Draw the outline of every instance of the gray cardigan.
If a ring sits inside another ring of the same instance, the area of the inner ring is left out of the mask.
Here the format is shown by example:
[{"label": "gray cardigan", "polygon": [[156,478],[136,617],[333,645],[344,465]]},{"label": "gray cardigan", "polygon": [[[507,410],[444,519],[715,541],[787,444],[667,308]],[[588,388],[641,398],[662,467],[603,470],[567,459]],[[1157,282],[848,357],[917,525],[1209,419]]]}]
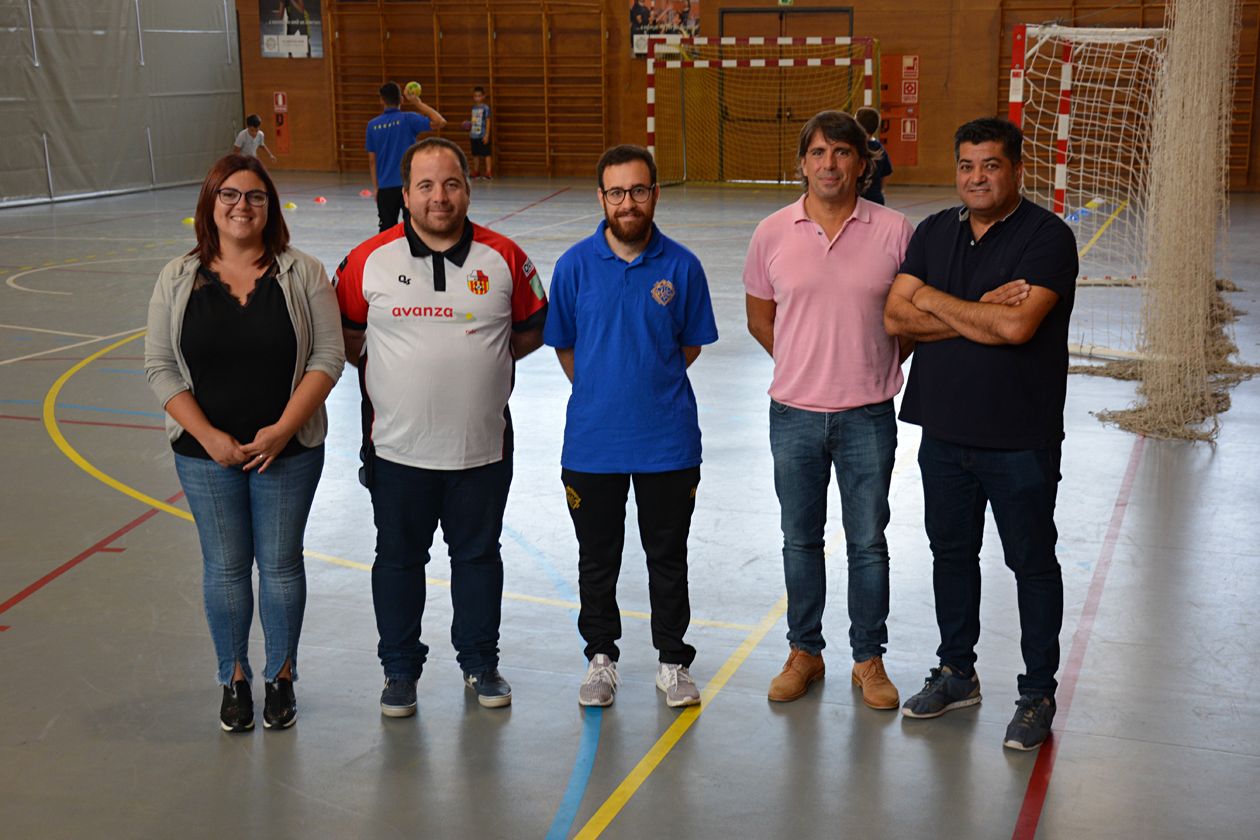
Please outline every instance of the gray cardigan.
[{"label": "gray cardigan", "polygon": [[[314,258],[290,247],[275,258],[278,268],[277,280],[283,292],[296,337],[297,355],[291,394],[307,371],[321,371],[337,382],[342,372],[345,360],[339,308],[333,288],[322,264]],[[161,272],[149,304],[145,352],[145,369],[149,384],[163,407],[181,391],[193,391],[190,371],[179,349],[184,316],[200,262],[196,256],[183,256],[170,261]],[[296,434],[297,441],[304,446],[312,447],[322,443],[327,433],[327,412],[322,404]],[[183,430],[168,413],[165,427],[171,442],[179,437]]]}]

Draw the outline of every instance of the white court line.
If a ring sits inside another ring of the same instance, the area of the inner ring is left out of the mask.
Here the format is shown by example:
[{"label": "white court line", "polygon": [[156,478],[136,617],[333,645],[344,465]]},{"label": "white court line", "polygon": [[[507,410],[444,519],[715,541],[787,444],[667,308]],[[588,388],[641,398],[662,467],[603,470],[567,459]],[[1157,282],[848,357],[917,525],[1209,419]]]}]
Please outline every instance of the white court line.
[{"label": "white court line", "polygon": [[98,340],[103,337],[95,335],[25,326],[6,324],[0,324],[0,329],[8,329],[20,331],[27,331],[91,339]]},{"label": "white court line", "polygon": [[73,349],[100,341],[104,341],[135,333],[145,328],[137,327],[114,334],[53,348],[19,357],[4,360],[0,360],[1,366],[62,351]]},{"label": "white court line", "polygon": [[50,266],[41,266],[9,276],[4,283],[10,287],[16,290],[32,293],[54,295],[71,296],[73,292],[33,289],[18,285],[15,281],[22,277],[39,272],[53,269],[86,266],[111,263],[158,259],[169,261],[171,257],[165,254],[137,254],[133,256],[109,259],[85,261],[70,263],[60,263]]},{"label": "white court line", "polygon": [[529,229],[519,232],[513,232],[510,237],[514,239],[527,237],[542,231],[598,216],[603,216],[602,211],[588,213],[558,222],[545,225]]}]

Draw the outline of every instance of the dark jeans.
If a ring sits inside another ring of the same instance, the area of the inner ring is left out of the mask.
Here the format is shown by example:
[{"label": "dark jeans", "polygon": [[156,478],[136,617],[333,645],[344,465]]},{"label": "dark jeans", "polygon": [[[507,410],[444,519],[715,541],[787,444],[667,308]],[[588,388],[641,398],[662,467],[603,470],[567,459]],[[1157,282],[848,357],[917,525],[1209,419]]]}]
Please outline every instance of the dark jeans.
[{"label": "dark jeans", "polygon": [[976,661],[975,646],[979,638],[981,581],[980,559],[986,504],[991,505],[1008,567],[1015,573],[1021,633],[1021,649],[1027,673],[1018,676],[1019,693],[1052,696],[1057,688],[1055,677],[1060,658],[1059,636],[1063,611],[1062,575],[1055,551],[1057,532],[1053,518],[1060,473],[1061,445],[1035,450],[999,450],[965,447],[923,436],[918,455],[924,489],[925,524],[933,555],[933,578],[937,619],[942,641],[937,653],[941,663],[970,670]]},{"label": "dark jeans", "polygon": [[896,421],[892,400],[836,412],[818,412],[799,409],[771,400],[769,426],[776,493],[780,502],[785,579],[788,598],[788,639],[791,645],[816,655],[826,646],[821,627],[826,598],[826,567],[824,546],[830,473],[834,469],[840,494],[848,570],[849,641],[855,662],[883,655],[888,638],[886,622],[889,610],[889,555],[885,533],[890,517],[888,497],[897,441]]},{"label": "dark jeans", "polygon": [[581,606],[577,627],[586,642],[585,655],[589,659],[602,652],[616,662],[620,656],[616,642],[622,631],[616,592],[624,545],[626,504],[631,481],[634,486],[640,537],[647,558],[652,640],[661,662],[690,666],[697,651],[683,640],[690,618],[687,572],[687,542],[700,474],[698,467],[658,473],[599,474],[562,470],[562,479],[579,546],[579,586]]},{"label": "dark jeans", "polygon": [[397,224],[404,207],[402,193],[402,186],[395,187],[377,188],[376,201],[378,212],[379,230],[383,231]]},{"label": "dark jeans", "polygon": [[416,680],[420,676],[429,648],[419,640],[426,595],[425,571],[436,527],[440,523],[451,556],[452,640],[460,667],[467,673],[479,673],[497,667],[503,572],[499,541],[512,472],[511,454],[498,463],[464,470],[431,470],[400,465],[373,456],[369,482],[377,531],[376,560],[372,569],[373,598],[379,635],[378,652],[386,677]]}]

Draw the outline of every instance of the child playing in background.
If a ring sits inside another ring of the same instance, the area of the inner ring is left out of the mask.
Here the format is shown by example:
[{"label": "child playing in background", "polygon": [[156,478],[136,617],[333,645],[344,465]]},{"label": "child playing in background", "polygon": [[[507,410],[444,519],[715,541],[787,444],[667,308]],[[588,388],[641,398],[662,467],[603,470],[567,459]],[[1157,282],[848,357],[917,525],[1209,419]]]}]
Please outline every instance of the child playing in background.
[{"label": "child playing in background", "polygon": [[471,177],[475,179],[480,178],[491,180],[491,161],[490,130],[491,108],[485,101],[485,92],[483,87],[477,85],[473,90],[473,104],[471,110],[471,119],[465,122],[464,127],[469,130],[471,153]]},{"label": "child playing in background", "polygon": [[266,151],[274,163],[278,159],[265,144],[265,134],[260,130],[261,118],[256,114],[251,114],[246,119],[246,128],[239,132],[234,142],[233,153],[254,157],[258,157],[258,152],[260,148]]},{"label": "child playing in background", "polygon": [[874,176],[868,189],[862,193],[861,197],[884,206],[885,202],[882,186],[884,179],[892,174],[893,169],[887,153],[878,138],[881,121],[881,116],[878,110],[870,107],[862,107],[854,114],[854,118],[869,136],[869,145],[874,155],[872,162],[875,168]]}]

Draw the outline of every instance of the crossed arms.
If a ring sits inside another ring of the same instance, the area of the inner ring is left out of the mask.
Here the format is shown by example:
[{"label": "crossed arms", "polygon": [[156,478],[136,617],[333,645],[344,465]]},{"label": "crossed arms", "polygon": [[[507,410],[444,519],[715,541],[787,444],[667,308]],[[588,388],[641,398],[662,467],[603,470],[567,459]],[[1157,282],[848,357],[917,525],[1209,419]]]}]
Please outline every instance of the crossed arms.
[{"label": "crossed arms", "polygon": [[1013,280],[984,294],[978,302],[965,301],[926,284],[915,276],[903,273],[896,276],[885,304],[884,325],[888,334],[913,341],[938,341],[959,336],[986,345],[1023,344],[1030,340],[1059,299],[1058,294],[1042,286],[1034,286],[1022,279]]}]

